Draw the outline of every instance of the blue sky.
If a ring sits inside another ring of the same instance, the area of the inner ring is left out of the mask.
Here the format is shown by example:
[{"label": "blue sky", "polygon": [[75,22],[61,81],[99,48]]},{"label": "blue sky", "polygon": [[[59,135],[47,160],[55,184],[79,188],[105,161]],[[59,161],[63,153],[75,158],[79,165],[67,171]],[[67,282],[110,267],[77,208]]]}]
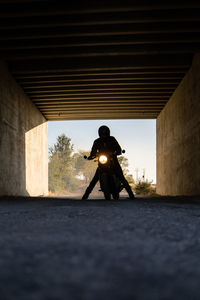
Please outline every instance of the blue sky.
[{"label": "blue sky", "polygon": [[107,125],[110,129],[111,133],[118,141],[121,147],[126,150],[125,156],[128,158],[129,164],[129,171],[136,180],[136,170],[137,168],[139,177],[142,177],[145,168],[145,177],[149,180],[153,180],[154,184],[156,181],[156,120],[93,120],[85,121],[63,121],[49,122],[49,146],[51,146],[55,143],[58,136],[63,133],[67,135],[71,140],[75,151],[80,150],[90,150],[95,139],[98,138],[98,128],[102,125]]}]

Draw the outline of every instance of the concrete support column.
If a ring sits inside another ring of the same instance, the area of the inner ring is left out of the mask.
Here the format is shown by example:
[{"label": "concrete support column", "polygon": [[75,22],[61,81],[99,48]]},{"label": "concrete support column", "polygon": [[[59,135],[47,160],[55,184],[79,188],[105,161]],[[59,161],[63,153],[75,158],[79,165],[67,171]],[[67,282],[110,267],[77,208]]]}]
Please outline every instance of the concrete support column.
[{"label": "concrete support column", "polygon": [[0,61],[0,195],[48,195],[48,124],[46,120],[31,101],[24,93],[20,86],[17,84],[12,76],[9,72],[7,66],[4,62]]},{"label": "concrete support column", "polygon": [[193,63],[190,69],[182,81],[157,119],[157,192],[162,195],[200,195],[200,54],[196,54],[193,60]]}]

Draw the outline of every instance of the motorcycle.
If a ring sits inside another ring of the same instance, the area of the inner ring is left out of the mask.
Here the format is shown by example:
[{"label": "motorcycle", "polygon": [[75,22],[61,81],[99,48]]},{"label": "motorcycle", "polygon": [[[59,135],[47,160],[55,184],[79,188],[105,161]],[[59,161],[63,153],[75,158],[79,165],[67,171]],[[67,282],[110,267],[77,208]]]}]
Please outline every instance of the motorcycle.
[{"label": "motorcycle", "polygon": [[[120,181],[118,177],[116,175],[116,171],[115,167],[114,160],[115,153],[111,153],[105,152],[104,153],[100,153],[96,156],[91,158],[94,159],[96,160],[94,161],[98,161],[98,169],[100,186],[101,190],[104,194],[105,199],[107,200],[111,200],[111,194],[113,198],[113,199],[118,200],[120,191],[123,189],[123,185]],[[88,159],[88,156],[84,156],[85,159]],[[125,153],[125,150],[123,150],[122,153]]]}]

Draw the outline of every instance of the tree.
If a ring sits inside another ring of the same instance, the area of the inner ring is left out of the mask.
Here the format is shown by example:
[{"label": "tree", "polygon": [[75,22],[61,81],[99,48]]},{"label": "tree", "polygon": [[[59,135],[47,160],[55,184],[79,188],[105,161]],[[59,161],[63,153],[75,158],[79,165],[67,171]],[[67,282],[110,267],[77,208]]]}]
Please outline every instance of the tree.
[{"label": "tree", "polygon": [[85,179],[85,183],[89,183],[93,177],[98,166],[98,165],[97,161],[93,160],[89,161],[84,159],[84,155],[89,156],[90,152],[89,151],[85,151],[79,150],[79,152],[74,154],[73,159],[74,157],[74,166],[76,174],[76,175],[83,176]]},{"label": "tree", "polygon": [[73,145],[71,145],[71,139],[69,138],[64,134],[63,134],[59,136],[58,135],[56,144],[52,145],[54,146],[49,148],[49,152],[50,160],[54,155],[58,154],[61,157],[65,156],[67,153],[68,159],[71,155],[73,150]]},{"label": "tree", "polygon": [[128,163],[128,159],[125,157],[121,155],[121,156],[118,157],[118,160],[120,164],[124,174],[126,177],[126,173],[127,175],[129,171],[128,168],[129,164]]},{"label": "tree", "polygon": [[54,145],[53,147],[50,147],[49,152],[49,190],[53,192],[63,190],[74,190],[77,186],[77,181],[74,174],[73,160],[72,156],[73,150],[73,146],[71,143],[71,139],[69,138],[64,134],[58,136],[57,141]]},{"label": "tree", "polygon": [[129,184],[133,184],[132,185],[134,184],[134,180],[132,174],[129,174],[128,166],[129,166],[128,160],[127,158],[123,156],[119,156],[118,159],[118,160],[120,164],[124,175]]}]

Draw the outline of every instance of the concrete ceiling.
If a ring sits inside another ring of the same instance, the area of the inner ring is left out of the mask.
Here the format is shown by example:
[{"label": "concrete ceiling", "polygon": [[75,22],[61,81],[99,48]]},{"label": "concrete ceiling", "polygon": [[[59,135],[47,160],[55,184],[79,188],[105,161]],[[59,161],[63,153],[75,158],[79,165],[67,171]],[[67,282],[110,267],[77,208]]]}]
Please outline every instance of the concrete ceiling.
[{"label": "concrete ceiling", "polygon": [[23,88],[25,92],[48,120],[104,119],[151,118],[156,118],[187,71],[191,64],[193,54],[200,51],[200,1],[121,1],[67,1],[17,1],[1,1],[0,20],[0,56],[7,61],[10,69],[17,81]]}]

